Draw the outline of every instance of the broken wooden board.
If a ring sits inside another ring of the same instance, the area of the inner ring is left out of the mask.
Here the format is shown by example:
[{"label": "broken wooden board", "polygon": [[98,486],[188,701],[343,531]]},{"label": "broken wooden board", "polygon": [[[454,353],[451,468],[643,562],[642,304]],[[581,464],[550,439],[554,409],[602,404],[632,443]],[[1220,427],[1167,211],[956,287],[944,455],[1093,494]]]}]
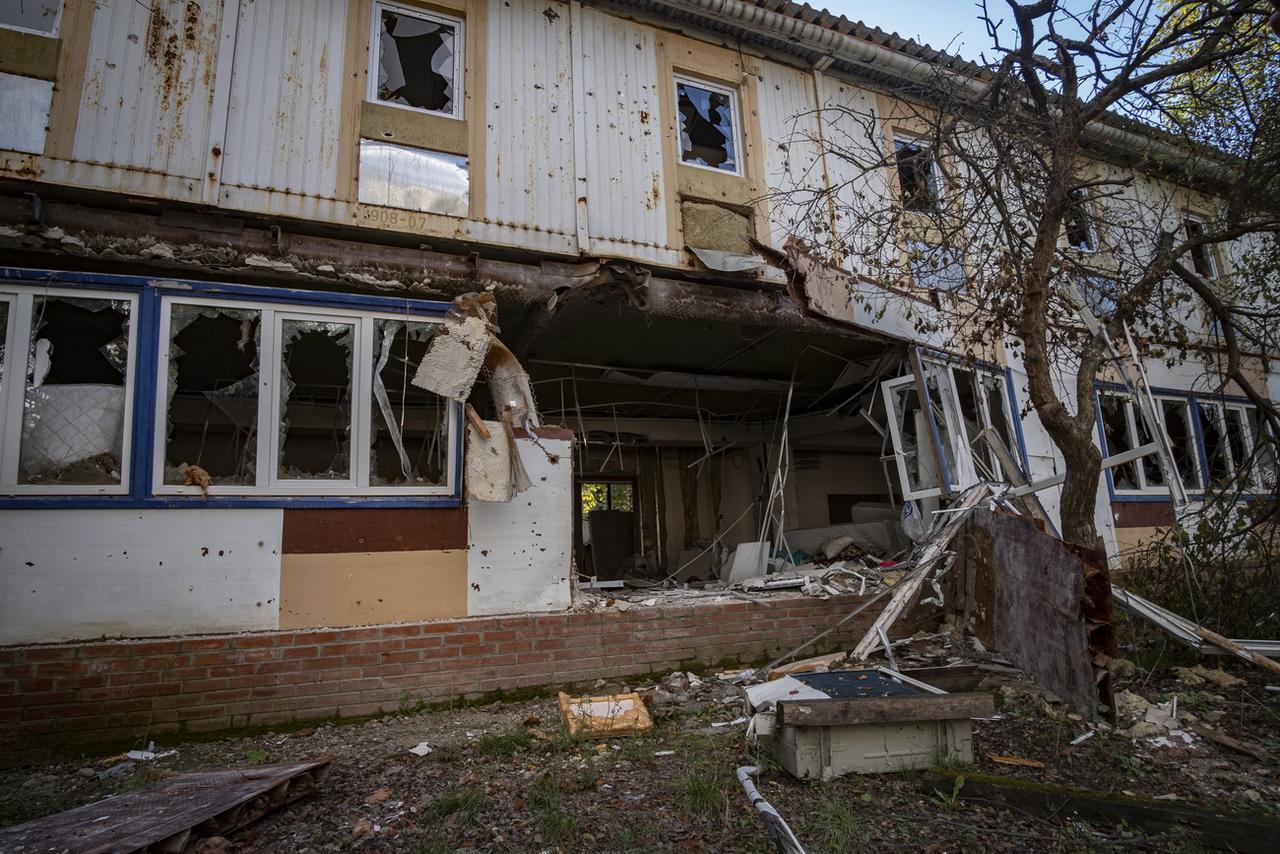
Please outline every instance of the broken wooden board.
[{"label": "broken wooden board", "polygon": [[1176,639],[1202,652],[1224,652],[1233,654],[1274,673],[1280,673],[1280,666],[1269,659],[1280,656],[1280,641],[1240,639],[1229,639],[1210,631],[1187,619],[1131,592],[1113,586],[1112,592],[1116,602],[1126,611],[1149,621],[1166,631]]},{"label": "broken wooden board", "polygon": [[1017,809],[1025,812],[1059,818],[1077,816],[1090,822],[1140,827],[1158,834],[1176,832],[1180,825],[1191,828],[1199,835],[1197,841],[1209,848],[1253,854],[1270,854],[1280,849],[1280,821],[1261,814],[1217,814],[1167,801],[1093,792],[1068,787],[989,775],[961,774],[935,770],[926,773],[921,780],[926,791]]},{"label": "broken wooden board", "polygon": [[600,738],[635,734],[652,729],[652,721],[641,697],[636,693],[632,693],[594,697],[573,698],[563,692],[558,693],[558,702],[561,716],[566,732],[571,736]]},{"label": "broken wooden board", "polygon": [[927,694],[849,699],[779,700],[776,705],[778,710],[778,725],[783,726],[816,727],[964,719],[991,716],[994,712],[994,701],[992,695],[985,693],[962,694]]},{"label": "broken wooden board", "polygon": [[829,670],[831,665],[847,661],[848,653],[843,651],[800,660],[773,668],[767,673],[767,679],[772,680],[788,675],[799,673],[806,673],[825,670]]},{"label": "broken wooden board", "polygon": [[201,838],[225,835],[310,793],[326,778],[333,756],[303,762],[238,769],[182,773],[161,781],[141,791],[115,796],[98,802],[0,830],[0,850],[17,854],[54,851],[64,854],[124,854],[141,851],[192,852]]}]

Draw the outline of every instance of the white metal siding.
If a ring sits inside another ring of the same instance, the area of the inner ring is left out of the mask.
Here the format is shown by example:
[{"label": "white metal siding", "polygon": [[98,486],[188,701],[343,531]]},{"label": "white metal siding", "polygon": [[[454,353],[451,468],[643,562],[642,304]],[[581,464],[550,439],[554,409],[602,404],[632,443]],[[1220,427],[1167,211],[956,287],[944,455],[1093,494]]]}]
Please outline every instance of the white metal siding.
[{"label": "white metal siding", "polygon": [[[852,232],[850,218],[840,215],[842,211],[866,209],[859,199],[873,200],[872,205],[878,207],[889,194],[889,169],[865,170],[865,166],[876,162],[883,154],[883,136],[874,94],[846,82],[825,77],[822,81],[822,130],[829,155],[826,163],[827,173],[836,198],[836,220],[834,227],[837,235],[855,245],[874,239],[873,235]],[[850,155],[842,158],[836,151],[847,151]]]},{"label": "white metal siding", "polygon": [[[810,74],[771,62],[761,61],[762,79],[757,88],[767,190],[770,196],[770,233],[773,244],[779,248],[788,235],[794,233],[805,239],[812,238],[812,228],[801,226],[814,202],[814,191],[823,188],[823,175],[819,152],[814,81]],[[827,205],[819,203],[824,214]]]},{"label": "white metal siding", "polygon": [[73,153],[78,162],[109,164],[191,179],[201,178],[207,171],[214,74],[223,6],[222,0],[151,0],[146,4],[131,0],[97,0]]},{"label": "white metal siding", "polygon": [[665,206],[658,87],[658,66],[653,29],[585,8],[580,44],[583,55],[585,116],[587,151],[588,225],[592,238],[665,247],[668,227]]},{"label": "white metal siding", "polygon": [[223,183],[329,198],[335,197],[341,135],[340,120],[347,0],[242,0],[236,45],[222,177]]},{"label": "white metal siding", "polygon": [[562,233],[574,232],[575,203],[573,184],[573,106],[569,46],[569,7],[567,3],[527,0],[490,0],[485,62],[486,92],[477,102],[486,113],[470,120],[487,122],[485,150],[482,165],[486,173],[484,219]]}]

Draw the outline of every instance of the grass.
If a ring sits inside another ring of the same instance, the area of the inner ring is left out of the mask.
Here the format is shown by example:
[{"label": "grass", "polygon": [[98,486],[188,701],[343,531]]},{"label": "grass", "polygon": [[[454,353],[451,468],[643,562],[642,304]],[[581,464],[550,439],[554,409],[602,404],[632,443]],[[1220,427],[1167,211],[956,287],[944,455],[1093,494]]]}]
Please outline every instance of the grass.
[{"label": "grass", "polygon": [[504,733],[491,733],[483,735],[477,743],[479,753],[483,756],[493,757],[512,756],[522,752],[530,747],[534,743],[534,738],[528,731],[522,729],[512,729]]},{"label": "grass", "polygon": [[458,787],[446,791],[432,801],[426,812],[435,822],[450,819],[453,826],[466,827],[475,823],[485,804],[484,794],[474,787]]},{"label": "grass", "polygon": [[720,774],[712,768],[692,768],[674,781],[675,794],[679,807],[692,818],[716,819],[723,813],[725,805],[724,783]]},{"label": "grass", "polygon": [[855,812],[846,800],[831,792],[819,801],[813,821],[814,829],[817,835],[816,846],[819,850],[835,853],[867,850],[870,843],[869,837],[862,828]]},{"label": "grass", "polygon": [[266,763],[268,759],[268,755],[266,751],[258,748],[254,748],[246,751],[246,760],[249,764],[258,765]]},{"label": "grass", "polygon": [[563,845],[575,841],[581,832],[578,820],[564,805],[564,791],[559,782],[550,774],[544,774],[531,784],[528,791],[528,802],[535,815],[538,827],[544,841],[553,845]]}]

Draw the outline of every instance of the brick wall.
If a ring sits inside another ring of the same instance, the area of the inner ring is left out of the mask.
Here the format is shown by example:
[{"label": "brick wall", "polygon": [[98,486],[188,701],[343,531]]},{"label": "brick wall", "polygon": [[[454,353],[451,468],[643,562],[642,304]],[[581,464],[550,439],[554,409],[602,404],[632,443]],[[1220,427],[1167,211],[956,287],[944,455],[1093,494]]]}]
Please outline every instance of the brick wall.
[{"label": "brick wall", "polygon": [[[727,657],[747,661],[792,647],[834,624],[857,605],[857,597],[834,597],[827,601],[799,597],[771,600],[769,607],[742,602],[663,608],[636,608],[623,612],[528,615],[356,628],[275,632],[149,640],[57,644],[0,648],[0,752],[24,751],[52,745],[103,744],[139,738],[252,726],[270,726],[311,719],[358,716],[415,704],[535,686],[558,686],[597,678],[664,672],[689,659],[712,665]],[[810,655],[847,647],[864,633],[877,610],[873,607],[827,638]]]}]

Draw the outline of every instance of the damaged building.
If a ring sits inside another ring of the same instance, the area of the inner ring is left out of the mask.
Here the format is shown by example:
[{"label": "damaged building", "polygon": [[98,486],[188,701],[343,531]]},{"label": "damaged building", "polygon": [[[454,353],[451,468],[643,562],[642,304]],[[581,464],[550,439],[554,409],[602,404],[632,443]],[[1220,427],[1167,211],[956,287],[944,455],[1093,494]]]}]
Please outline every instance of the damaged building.
[{"label": "damaged building", "polygon": [[[816,143],[849,106],[875,113],[897,171],[868,186],[925,206],[945,177],[890,119],[903,83],[947,57],[874,29],[788,2],[723,0],[317,0],[308,3],[241,0],[37,0],[0,9],[0,636],[14,658],[52,642],[78,660],[110,654],[71,641],[286,631],[299,644],[306,631],[568,610],[578,590],[759,575],[777,554],[741,545],[783,543],[796,564],[840,536],[872,555],[901,554],[935,512],[976,482],[1026,476],[1052,522],[1063,461],[1029,405],[1018,348],[1001,341],[978,363],[949,351],[945,334],[924,336],[865,281],[859,299],[789,247],[788,209],[777,193],[857,185]],[[1189,497],[1248,457],[1260,425],[1252,403],[1202,384],[1203,365],[1150,362],[1145,369]],[[1116,461],[1101,482],[1098,527],[1111,556],[1174,519],[1174,501],[1133,398],[1118,380],[1100,383],[1099,446]],[[404,690],[428,698],[524,683],[519,647],[491,675],[423,686],[343,666],[367,698],[300,707],[277,693],[212,700],[204,727],[395,706]],[[964,280],[964,267],[952,260],[914,268],[909,299],[927,308]],[[496,620],[483,640],[459,622],[459,647],[512,641]],[[80,685],[72,704],[116,698],[111,681]],[[1280,374],[1258,368],[1259,391],[1280,396]],[[1227,270],[1237,257],[1212,252],[1196,262]],[[664,660],[661,654],[627,661],[638,671]],[[1094,241],[1086,221],[1063,239]]]}]

